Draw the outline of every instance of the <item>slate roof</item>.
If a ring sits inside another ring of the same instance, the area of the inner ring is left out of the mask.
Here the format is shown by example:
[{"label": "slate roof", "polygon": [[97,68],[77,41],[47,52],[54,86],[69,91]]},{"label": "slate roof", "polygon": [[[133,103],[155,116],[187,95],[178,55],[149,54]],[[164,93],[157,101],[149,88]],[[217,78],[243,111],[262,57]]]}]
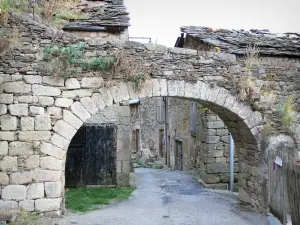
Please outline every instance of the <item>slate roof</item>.
[{"label": "slate roof", "polygon": [[129,21],[130,20],[129,15],[125,6],[123,0],[101,0],[96,1],[86,0],[85,1],[81,1],[81,3],[77,5],[76,10],[82,14],[87,16],[89,18],[76,21],[72,21],[64,25],[63,29],[80,29],[84,30],[86,28],[93,28],[97,29],[97,27],[122,27],[126,28],[126,27],[130,26]]},{"label": "slate roof", "polygon": [[238,54],[244,54],[247,44],[255,44],[259,47],[260,55],[266,55],[295,56],[300,57],[300,33],[287,33],[279,34],[271,33],[267,30],[255,30],[253,29],[249,31],[241,30],[214,29],[206,27],[186,26],[181,27],[181,31],[207,44],[220,47],[224,51],[229,53]]}]

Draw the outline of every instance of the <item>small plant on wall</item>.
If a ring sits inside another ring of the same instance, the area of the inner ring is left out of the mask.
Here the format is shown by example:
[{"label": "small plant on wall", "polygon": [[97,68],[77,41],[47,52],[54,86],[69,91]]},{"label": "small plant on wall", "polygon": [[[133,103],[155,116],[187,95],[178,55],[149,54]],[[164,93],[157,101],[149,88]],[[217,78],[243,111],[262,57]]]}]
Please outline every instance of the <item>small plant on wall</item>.
[{"label": "small plant on wall", "polygon": [[279,114],[281,124],[284,129],[289,130],[290,130],[294,121],[294,117],[293,113],[294,109],[294,101],[293,97],[288,97],[288,98],[284,100],[286,101],[282,101],[278,104],[277,109],[277,110]]}]

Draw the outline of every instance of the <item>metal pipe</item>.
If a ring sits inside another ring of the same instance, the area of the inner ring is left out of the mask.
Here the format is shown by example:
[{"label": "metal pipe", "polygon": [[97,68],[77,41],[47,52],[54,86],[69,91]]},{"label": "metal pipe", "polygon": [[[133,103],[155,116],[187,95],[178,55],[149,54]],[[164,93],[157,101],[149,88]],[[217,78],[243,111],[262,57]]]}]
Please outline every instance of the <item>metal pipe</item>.
[{"label": "metal pipe", "polygon": [[164,105],[164,110],[165,108],[164,113],[165,113],[164,117],[165,115],[164,122],[164,131],[165,147],[165,164],[168,165],[168,145],[167,130],[167,97],[163,97]]},{"label": "metal pipe", "polygon": [[234,189],[234,141],[231,134],[230,135],[230,189],[233,193]]}]

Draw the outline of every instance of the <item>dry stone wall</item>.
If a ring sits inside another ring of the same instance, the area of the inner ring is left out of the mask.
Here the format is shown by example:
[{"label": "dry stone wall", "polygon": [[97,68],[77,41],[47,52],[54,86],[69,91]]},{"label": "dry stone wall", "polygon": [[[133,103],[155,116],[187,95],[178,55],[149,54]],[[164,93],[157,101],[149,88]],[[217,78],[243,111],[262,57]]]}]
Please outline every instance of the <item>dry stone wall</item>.
[{"label": "dry stone wall", "polygon": [[[175,48],[157,50],[154,45],[148,46],[131,42],[104,42],[80,39],[60,31],[53,30],[25,18],[11,16],[8,27],[1,28],[2,39],[8,37],[14,25],[19,29],[18,44],[13,44],[1,50],[0,67],[1,90],[0,101],[1,123],[0,138],[1,142],[0,163],[1,209],[10,209],[24,206],[28,211],[59,213],[64,207],[64,177],[63,173],[66,153],[69,143],[79,127],[98,111],[112,105],[129,99],[165,96],[182,98],[194,101],[207,107],[220,116],[234,137],[240,165],[239,176],[240,187],[239,192],[240,199],[256,208],[266,208],[268,192],[267,185],[267,170],[265,158],[266,150],[261,144],[265,138],[262,134],[263,125],[271,121],[279,132],[286,132],[281,129],[275,105],[277,101],[293,94],[299,99],[299,76],[300,60],[296,58],[262,57],[260,61],[259,70],[254,70],[252,76],[265,85],[270,85],[278,94],[273,105],[266,104],[266,98],[259,96],[253,99],[251,103],[239,101],[237,83],[244,70],[244,62],[237,59],[235,55],[217,52],[215,53]],[[84,41],[85,58],[94,55],[114,55],[121,51],[137,60],[142,60],[151,78],[145,81],[142,88],[135,89],[132,82],[122,80],[120,74],[113,77],[114,86],[103,79],[111,75],[100,71],[83,71],[79,69],[72,74],[73,78],[65,79],[61,77],[48,76],[40,69],[48,64],[43,59],[43,49],[50,44],[67,45]],[[121,143],[116,156],[124,161],[130,161],[130,156]],[[264,79],[270,72],[274,79],[271,81]]]}]

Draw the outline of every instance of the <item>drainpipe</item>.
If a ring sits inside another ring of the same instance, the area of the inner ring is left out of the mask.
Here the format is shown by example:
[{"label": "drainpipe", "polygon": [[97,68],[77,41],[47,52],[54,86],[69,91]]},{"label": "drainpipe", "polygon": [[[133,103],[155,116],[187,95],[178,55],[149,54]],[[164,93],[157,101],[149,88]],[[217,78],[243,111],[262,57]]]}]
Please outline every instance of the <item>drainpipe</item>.
[{"label": "drainpipe", "polygon": [[234,143],[231,133],[230,136],[230,191],[232,191],[233,193],[234,187]]},{"label": "drainpipe", "polygon": [[165,160],[165,164],[168,165],[168,145],[167,130],[167,97],[163,97],[163,100],[165,104],[164,105],[165,113],[164,128],[165,145],[165,154],[166,152],[165,157],[166,157]]}]

